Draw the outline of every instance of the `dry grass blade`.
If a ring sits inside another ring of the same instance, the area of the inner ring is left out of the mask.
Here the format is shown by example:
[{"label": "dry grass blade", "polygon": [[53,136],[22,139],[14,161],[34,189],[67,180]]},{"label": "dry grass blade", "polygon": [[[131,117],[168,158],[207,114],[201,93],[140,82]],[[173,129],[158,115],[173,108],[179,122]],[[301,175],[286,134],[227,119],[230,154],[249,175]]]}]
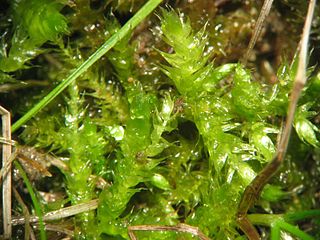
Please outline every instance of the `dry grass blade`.
[{"label": "dry grass blade", "polygon": [[209,238],[202,233],[199,229],[200,228],[195,227],[185,224],[179,224],[176,226],[171,226],[151,225],[147,225],[129,226],[128,229],[128,233],[131,240],[137,240],[136,236],[134,235],[134,231],[173,231],[180,232],[189,233],[195,236],[199,237],[199,239],[204,240],[209,240]]},{"label": "dry grass blade", "polygon": [[[10,159],[12,148],[10,144],[4,144],[2,148],[2,167],[8,170],[8,172],[5,176],[3,181],[2,188],[3,194],[2,192],[3,212],[3,223],[4,239],[10,239],[12,234],[11,215],[11,161]],[[4,108],[0,106],[0,113],[2,116],[2,137],[10,142],[11,140],[11,125],[10,112]]]},{"label": "dry grass blade", "polygon": [[[50,212],[46,213],[43,217],[43,221],[51,221],[61,219],[75,215],[96,209],[98,206],[98,199],[96,199],[90,201],[86,203],[83,203],[64,208]],[[20,218],[16,218],[12,219],[12,225],[20,225],[25,223],[26,219],[23,217],[18,217]],[[30,216],[29,222],[32,223],[38,222],[39,218],[36,216]]]},{"label": "dry grass blade", "polygon": [[0,137],[0,143],[5,144],[12,144],[10,145],[14,146],[18,143],[17,142],[11,139],[12,140],[7,139],[3,137]]},{"label": "dry grass blade", "polygon": [[254,203],[259,196],[263,188],[274,174],[277,172],[283,161],[287,148],[289,140],[297,104],[302,90],[306,82],[306,69],[307,63],[308,43],[313,15],[316,3],[316,0],[310,0],[307,16],[306,18],[300,45],[298,69],[296,74],[292,91],[284,130],[283,130],[276,156],[255,178],[246,188],[238,209],[238,224],[250,240],[260,239],[259,235],[246,216],[249,209]]},{"label": "dry grass blade", "polygon": [[258,39],[261,33],[262,28],[265,21],[266,15],[267,17],[269,13],[273,2],[273,0],[265,0],[264,2],[257,21],[254,28],[253,35],[250,40],[247,50],[241,62],[245,65],[246,65],[252,51],[256,42]]}]

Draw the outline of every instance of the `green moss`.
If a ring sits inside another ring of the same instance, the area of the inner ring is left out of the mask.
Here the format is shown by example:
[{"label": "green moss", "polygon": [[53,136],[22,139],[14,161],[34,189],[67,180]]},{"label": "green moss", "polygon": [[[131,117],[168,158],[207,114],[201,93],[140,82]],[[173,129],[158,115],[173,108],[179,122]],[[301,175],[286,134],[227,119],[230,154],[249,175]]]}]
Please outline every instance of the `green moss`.
[{"label": "green moss", "polygon": [[[220,7],[227,13],[221,16],[218,6],[214,6],[214,23],[219,24],[216,29],[211,22],[206,25],[191,22],[200,12],[191,13],[190,19],[172,9],[159,9],[160,23],[151,18],[135,29],[130,28],[126,36],[114,46],[110,52],[100,58],[75,81],[70,81],[68,88],[25,125],[19,140],[56,155],[64,159],[69,169],[55,170],[63,181],[54,183],[65,190],[67,200],[72,205],[99,198],[99,209],[72,217],[76,239],[129,239],[127,228],[133,225],[174,225],[185,223],[197,227],[212,239],[232,239],[243,238],[236,223],[236,215],[240,199],[246,186],[273,157],[277,147],[277,136],[281,131],[281,121],[286,115],[288,100],[297,66],[296,58],[291,65],[284,63],[279,67],[277,74],[278,81],[271,84],[261,80],[264,76],[235,62],[234,58],[241,51],[231,54],[227,39],[233,38],[232,43],[245,41],[249,27],[245,25],[243,32],[238,33],[239,27],[233,24],[233,17],[246,23],[251,17],[243,11],[240,1],[230,1],[230,7]],[[105,39],[120,31],[122,22],[139,8],[141,1],[103,1],[102,5],[95,1],[60,2],[47,3],[43,0],[36,0],[27,9],[27,1],[16,1],[11,4],[10,15],[14,20],[12,26],[12,43],[6,47],[8,55],[1,58],[0,83],[21,82],[15,79],[35,78],[48,81],[48,88],[33,88],[29,90],[13,91],[1,97],[11,105],[15,119],[18,112],[25,112],[85,60]],[[253,223],[272,227],[272,231],[261,227],[261,232],[266,236],[271,232],[274,240],[280,233],[280,229],[305,237],[301,231],[291,227],[299,220],[305,219],[311,226],[317,226],[299,211],[319,208],[316,198],[319,175],[319,148],[317,116],[319,109],[319,75],[310,68],[311,79],[302,96],[294,122],[295,132],[292,136],[287,158],[281,171],[264,190],[256,206],[251,209]],[[191,234],[166,231],[142,231],[137,233],[138,239],[196,239]],[[98,177],[108,182],[105,188],[97,188]],[[194,5],[177,1],[182,10]],[[19,101],[12,101],[18,94],[22,95]],[[222,60],[221,55],[226,50],[227,56]],[[214,63],[211,59],[213,55],[218,57]],[[202,28],[196,32],[194,25]],[[254,3],[246,8],[254,9]],[[284,213],[280,217],[273,212]],[[16,56],[21,60],[13,63]],[[319,234],[316,227],[313,235]]]},{"label": "green moss", "polygon": [[12,7],[12,16],[14,27],[14,33],[11,42],[11,46],[7,53],[3,51],[0,57],[0,70],[6,72],[12,72],[17,70],[23,68],[25,63],[31,59],[32,59],[42,52],[40,48],[45,42],[50,41],[56,44],[59,43],[59,37],[63,34],[67,33],[68,29],[65,17],[61,14],[59,12],[63,6],[61,3],[43,0],[36,0],[32,1],[14,1],[11,3]]},{"label": "green moss", "polygon": [[[163,11],[163,16],[161,28],[164,35],[164,39],[174,50],[173,54],[161,53],[170,66],[163,66],[163,70],[174,82],[177,88],[191,107],[194,121],[200,133],[204,140],[204,144],[209,154],[209,162],[208,177],[201,187],[207,190],[202,192],[202,200],[195,212],[187,218],[189,223],[199,226],[207,234],[218,239],[226,235],[230,238],[237,237],[235,218],[240,196],[243,190],[260,170],[262,165],[257,168],[255,161],[262,163],[270,161],[275,153],[275,146],[268,134],[278,132],[276,125],[270,127],[270,116],[278,117],[286,115],[283,109],[288,103],[284,99],[289,93],[289,88],[285,88],[294,78],[284,78],[284,72],[279,84],[269,88],[251,80],[250,73],[239,64],[228,68],[227,74],[214,75],[220,71],[214,69],[213,63],[207,63],[208,59],[205,55],[204,46],[205,39],[202,32],[194,34],[192,33],[189,21],[184,21],[182,17],[174,13]],[[300,137],[316,146],[317,142],[315,132],[317,128],[306,120],[299,120],[303,114],[298,112],[296,118],[299,124],[295,126]],[[219,77],[225,77],[229,75],[230,81],[221,95],[218,84]],[[216,84],[217,91],[204,87],[203,83]],[[270,187],[261,196],[271,201]],[[289,71],[293,77],[294,66]],[[275,189],[272,193],[278,195]],[[199,39],[201,35],[203,44]],[[303,137],[300,131],[304,131]]]}]

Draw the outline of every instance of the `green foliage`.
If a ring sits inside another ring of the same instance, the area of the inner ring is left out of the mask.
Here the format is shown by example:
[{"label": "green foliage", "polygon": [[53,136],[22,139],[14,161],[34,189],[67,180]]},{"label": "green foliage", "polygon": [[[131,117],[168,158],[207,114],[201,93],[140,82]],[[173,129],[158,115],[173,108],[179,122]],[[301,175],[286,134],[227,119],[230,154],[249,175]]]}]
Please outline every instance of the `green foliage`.
[{"label": "green foliage", "polygon": [[[94,191],[98,176],[102,176],[106,173],[105,157],[107,141],[102,131],[98,129],[96,125],[90,119],[82,104],[84,100],[80,98],[78,86],[74,84],[68,88],[69,98],[66,99],[68,104],[63,123],[56,121],[54,117],[47,116],[43,123],[35,122],[38,131],[34,131],[34,128],[27,128],[21,137],[30,144],[36,138],[36,146],[41,147],[48,147],[53,151],[60,152],[69,157],[67,162],[68,170],[64,170],[66,182],[66,190],[72,205],[86,202],[96,197],[96,195]],[[77,216],[76,223],[80,228],[75,234],[82,238],[96,235],[95,229],[91,227],[95,225],[95,214],[92,212]]]},{"label": "green foliage", "polygon": [[27,33],[28,38],[33,41],[34,41],[36,45],[40,45],[47,41],[57,41],[60,34],[67,32],[67,26],[65,17],[61,14],[59,12],[64,5],[62,1],[55,1],[37,0],[35,1],[16,1],[12,4],[14,12],[13,11],[13,16],[16,28],[23,28]]},{"label": "green foliage", "polygon": [[161,29],[165,34],[164,41],[173,47],[175,51],[174,55],[163,52],[161,54],[172,67],[164,65],[162,66],[164,71],[175,83],[177,88],[181,94],[188,95],[190,91],[200,88],[202,82],[210,72],[211,68],[210,65],[205,68],[204,67],[209,56],[205,57],[203,55],[204,48],[205,46],[204,29],[196,34],[193,34],[190,22],[184,24],[182,19],[178,17],[176,13],[164,11],[162,11],[163,16],[166,20],[162,22]]},{"label": "green foliage", "polygon": [[[156,172],[155,168],[162,159],[153,158],[164,150],[168,145],[161,135],[166,130],[171,118],[173,110],[173,103],[168,95],[160,104],[155,95],[145,92],[141,84],[136,78],[136,74],[132,68],[133,56],[131,47],[128,48],[128,39],[125,39],[114,48],[109,57],[117,73],[117,76],[124,87],[129,106],[129,117],[126,123],[126,127],[124,135],[120,142],[120,147],[121,151],[117,154],[117,159],[114,166],[113,185],[100,194],[100,200],[101,204],[99,208],[98,214],[101,232],[113,235],[120,235],[124,238],[127,234],[125,218],[122,221],[121,216],[126,208],[132,196],[141,190],[135,188],[139,183],[148,182],[161,189],[166,190],[170,190],[170,185],[163,175]],[[162,105],[161,110],[157,110],[159,105]],[[129,78],[134,80],[128,82]],[[110,224],[111,221],[114,225]]]},{"label": "green foliage", "polygon": [[[163,16],[161,28],[164,35],[164,39],[174,50],[173,54],[162,53],[162,55],[171,66],[162,66],[164,73],[173,80],[177,88],[191,107],[194,121],[204,141],[205,146],[209,154],[209,177],[203,184],[202,199],[201,204],[187,220],[191,224],[199,226],[207,234],[219,240],[223,237],[234,238],[238,235],[235,226],[234,218],[236,213],[240,195],[245,187],[253,178],[264,162],[270,161],[275,153],[274,139],[267,135],[279,132],[275,126],[271,126],[268,120],[270,116],[284,116],[288,101],[285,99],[289,92],[294,73],[294,66],[288,70],[283,68],[279,83],[270,88],[251,80],[250,73],[240,65],[227,65],[228,71],[215,75],[222,67],[215,69],[212,63],[207,63],[208,58],[204,54],[205,39],[203,35],[203,30],[193,35],[189,20],[185,21],[175,13],[163,11]],[[298,134],[302,140],[316,146],[317,142],[315,131],[319,130],[305,118],[315,116],[308,112],[308,108],[302,106],[296,115],[295,125]],[[269,186],[261,196],[269,201],[278,200],[283,194],[279,187]],[[231,81],[220,90],[217,83],[229,75]],[[216,86],[216,91],[205,87],[204,83],[211,83],[211,86]]]},{"label": "green foliage", "polygon": [[63,34],[68,32],[68,29],[65,17],[61,14],[59,12],[64,5],[60,2],[56,1],[40,0],[33,0],[31,1],[25,0],[19,1],[12,1],[11,5],[12,9],[12,15],[14,27],[14,33],[11,41],[11,45],[10,49],[6,49],[6,47],[1,47],[2,51],[0,53],[0,70],[6,72],[12,72],[24,67],[24,64],[35,57],[44,50],[40,49],[41,45],[48,41],[55,43],[59,43],[59,37]]},{"label": "green foliage", "polygon": [[309,111],[312,105],[313,105],[312,101],[307,103],[299,107],[295,116],[295,120],[294,123],[297,133],[301,140],[315,147],[319,147],[319,142],[316,136],[316,133],[320,131],[319,130],[315,125],[308,120],[308,118],[314,117],[317,113],[314,111]]}]

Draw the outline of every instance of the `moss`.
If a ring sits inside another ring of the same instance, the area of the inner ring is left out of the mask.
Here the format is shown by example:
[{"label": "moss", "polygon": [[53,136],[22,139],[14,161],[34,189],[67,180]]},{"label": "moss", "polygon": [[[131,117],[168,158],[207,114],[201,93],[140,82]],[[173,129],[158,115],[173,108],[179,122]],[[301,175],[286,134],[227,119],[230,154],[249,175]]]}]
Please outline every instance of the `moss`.
[{"label": "moss", "polygon": [[[281,54],[273,48],[269,49],[271,56],[261,50],[264,40],[258,43],[256,58],[249,69],[237,62],[243,53],[239,46],[246,46],[249,39],[251,15],[258,7],[254,1],[244,4],[240,1],[229,1],[229,5],[222,0],[218,5],[204,1],[174,1],[171,6],[180,8],[180,12],[170,8],[158,10],[159,21],[154,16],[145,20],[138,28],[134,29],[109,52],[98,61],[43,110],[25,125],[23,131],[15,136],[22,144],[31,145],[64,159],[68,169],[55,169],[57,175],[55,185],[65,189],[66,201],[73,205],[99,198],[98,210],[71,217],[76,239],[128,239],[128,225],[174,225],[185,223],[198,227],[212,239],[234,239],[243,237],[236,223],[236,215],[240,199],[246,186],[273,157],[277,147],[277,136],[281,131],[281,122],[286,115],[288,100],[297,66],[295,57],[291,65],[284,61],[277,67]],[[0,25],[6,31],[0,59],[0,81],[9,85],[9,92],[0,97],[12,111],[15,120],[46,94],[79,65],[101,44],[120,29],[123,22],[139,9],[143,1],[79,1],[73,2],[34,0],[26,8],[26,1],[9,2],[6,17],[12,18],[14,22]],[[318,149],[319,75],[315,67],[309,70],[310,80],[299,103],[294,123],[295,131],[292,136],[286,161],[280,172],[266,188],[258,202],[251,210],[254,223],[276,226],[271,232],[267,227],[259,230],[266,236],[283,228],[290,232],[290,224],[303,220],[302,230],[314,227],[312,234],[316,237],[319,232],[314,217],[309,221],[300,211],[318,209],[317,194],[319,155]],[[138,239],[194,239],[191,234],[163,231],[137,233]],[[31,87],[26,90],[10,89],[10,84],[31,80],[47,82],[46,87]],[[267,60],[276,68],[267,74],[260,70],[260,62]],[[266,32],[267,39],[283,39],[274,32],[267,27]],[[104,188],[97,188],[98,177],[110,183]],[[271,15],[270,26],[274,26],[280,19]],[[292,45],[281,40],[277,46],[286,46],[291,49]],[[211,6],[206,10],[208,15],[202,17],[203,6]],[[265,81],[272,74],[276,82]],[[44,210],[49,203],[42,201]],[[296,219],[289,217],[297,212]],[[193,11],[195,4],[200,6]],[[285,214],[280,217],[274,213]],[[268,213],[266,219],[262,214]]]}]

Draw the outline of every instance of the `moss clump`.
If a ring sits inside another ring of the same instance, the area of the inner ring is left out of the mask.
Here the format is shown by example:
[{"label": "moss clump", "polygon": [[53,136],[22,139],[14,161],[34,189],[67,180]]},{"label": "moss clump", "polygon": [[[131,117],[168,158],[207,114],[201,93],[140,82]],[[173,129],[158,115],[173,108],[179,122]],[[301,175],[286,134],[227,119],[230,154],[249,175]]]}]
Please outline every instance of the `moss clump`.
[{"label": "moss clump", "polygon": [[[215,5],[210,16],[214,16],[214,22],[206,25],[202,18],[195,24],[199,11],[191,13],[191,19],[173,9],[157,11],[161,21],[151,17],[130,33],[83,75],[29,122],[17,137],[21,143],[35,146],[62,159],[66,165],[64,169],[50,168],[56,175],[54,185],[64,189],[63,201],[73,205],[99,198],[98,209],[71,217],[75,237],[79,239],[128,239],[128,225],[174,225],[185,223],[197,227],[212,239],[236,238],[243,237],[236,224],[236,215],[240,199],[246,186],[272,158],[277,149],[277,135],[281,133],[281,121],[285,116],[293,80],[296,70],[296,59],[292,64],[282,63],[276,75],[276,83],[267,83],[264,73],[251,71],[237,62],[240,53],[230,53],[229,38],[246,46],[249,26],[237,36],[238,26],[229,24],[235,15],[247,23],[251,18],[243,9],[256,9],[255,4],[243,5],[234,0],[230,5]],[[12,43],[0,60],[1,77],[10,84],[33,78],[47,83],[46,88],[36,87],[25,90],[14,90],[0,97],[14,112],[14,118],[23,113],[56,86],[67,74],[78,66],[102,43],[120,29],[122,24],[133,12],[137,11],[142,1],[103,1],[102,5],[94,1],[60,2],[47,3],[43,0],[33,0],[30,9],[26,8],[26,1],[16,1],[9,4],[8,15],[15,19],[13,23],[0,27],[11,30]],[[311,179],[319,179],[318,129],[317,124],[319,77],[317,70],[311,69],[309,82],[300,101],[294,124],[295,129],[286,162],[281,171],[266,188],[249,218],[256,224],[272,227],[259,229],[264,236],[280,234],[280,229],[308,240],[307,234],[318,236],[319,232],[314,220],[318,213],[310,210],[319,208],[316,198],[317,186]],[[194,239],[191,234],[167,231],[137,232],[138,239]],[[177,0],[176,5],[186,13],[191,5]],[[306,221],[301,230],[292,230],[291,226],[301,220]],[[35,186],[43,191],[49,191],[44,183],[34,182]],[[257,66],[266,59],[262,55],[256,54],[257,62],[251,63]],[[42,200],[43,209],[50,209],[52,203]],[[33,12],[35,16],[29,26],[25,25]],[[98,183],[101,179],[109,184],[101,188]],[[17,42],[19,30],[26,34]],[[18,95],[22,95],[20,100],[8,102]],[[26,55],[26,49],[32,49],[33,55]],[[213,4],[200,1],[202,6]],[[12,62],[17,56],[22,61]],[[314,231],[306,232],[310,225]],[[277,52],[271,61],[279,57]],[[22,45],[16,48],[15,41]],[[307,165],[301,162],[308,158]],[[226,58],[220,57],[227,52]]]}]

